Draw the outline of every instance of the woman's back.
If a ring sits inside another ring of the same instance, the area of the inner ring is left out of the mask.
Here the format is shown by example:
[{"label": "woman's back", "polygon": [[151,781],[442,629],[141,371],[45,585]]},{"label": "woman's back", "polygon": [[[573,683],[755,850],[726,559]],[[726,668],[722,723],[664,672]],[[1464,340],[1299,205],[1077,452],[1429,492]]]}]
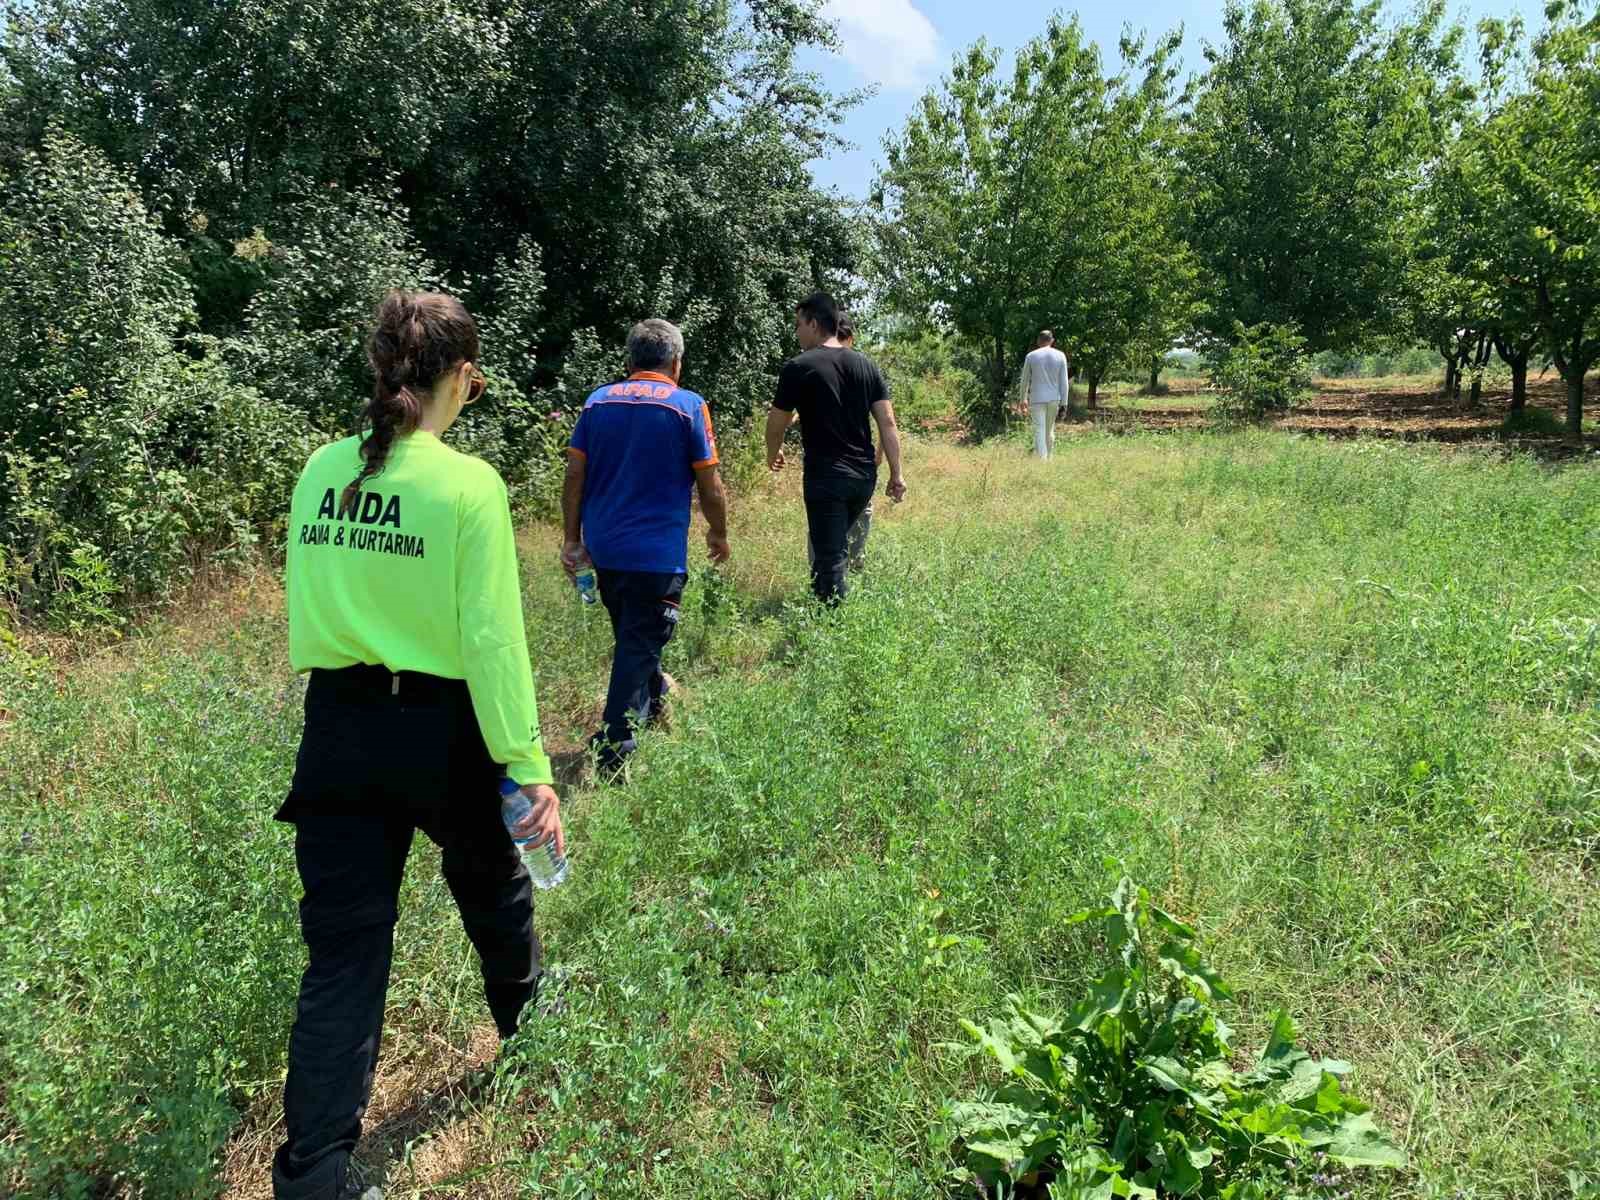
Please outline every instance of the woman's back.
[{"label": "woman's back", "polygon": [[310,458],[293,495],[288,533],[287,571],[291,661],[296,671],[367,664],[458,679],[467,678],[469,653],[488,642],[503,644],[522,632],[520,608],[504,613],[504,575],[510,574],[513,597],[519,597],[505,486],[489,464],[451,449],[430,433],[419,431],[396,439],[381,473],[367,480],[347,510],[341,513],[343,491],[360,467],[358,438],[348,438],[325,447]]}]

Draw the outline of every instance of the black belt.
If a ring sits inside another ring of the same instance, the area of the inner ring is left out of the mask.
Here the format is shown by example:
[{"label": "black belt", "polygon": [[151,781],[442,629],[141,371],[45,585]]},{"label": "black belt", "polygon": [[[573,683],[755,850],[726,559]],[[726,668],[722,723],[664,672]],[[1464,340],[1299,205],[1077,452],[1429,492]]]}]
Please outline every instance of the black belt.
[{"label": "black belt", "polygon": [[467,693],[465,680],[445,678],[427,673],[412,671],[395,672],[384,666],[362,664],[339,669],[314,668],[311,672],[312,682],[343,694],[367,696],[391,695],[415,701]]}]

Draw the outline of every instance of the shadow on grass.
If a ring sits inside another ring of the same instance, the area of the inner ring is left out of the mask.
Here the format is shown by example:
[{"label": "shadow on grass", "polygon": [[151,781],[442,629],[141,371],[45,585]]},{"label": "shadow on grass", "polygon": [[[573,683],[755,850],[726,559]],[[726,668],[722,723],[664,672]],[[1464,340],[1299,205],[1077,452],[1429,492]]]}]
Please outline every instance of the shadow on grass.
[{"label": "shadow on grass", "polygon": [[356,1154],[357,1161],[366,1169],[367,1182],[387,1189],[406,1173],[408,1149],[424,1139],[441,1133],[478,1113],[492,1092],[493,1069],[485,1065],[468,1065],[460,1069],[444,1082],[414,1093],[404,1106],[364,1132]]},{"label": "shadow on grass", "polygon": [[550,757],[555,783],[559,789],[573,789],[587,782],[591,774],[590,754],[586,748],[551,753]]}]

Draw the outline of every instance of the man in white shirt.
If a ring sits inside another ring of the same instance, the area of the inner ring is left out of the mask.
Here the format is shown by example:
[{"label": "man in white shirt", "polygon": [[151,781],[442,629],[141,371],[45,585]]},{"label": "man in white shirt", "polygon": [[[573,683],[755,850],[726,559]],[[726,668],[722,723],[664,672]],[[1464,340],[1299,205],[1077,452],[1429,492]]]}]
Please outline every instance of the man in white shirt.
[{"label": "man in white shirt", "polygon": [[1025,357],[1021,379],[1023,397],[1028,406],[1034,432],[1035,454],[1042,459],[1048,459],[1054,447],[1054,428],[1059,406],[1069,401],[1068,360],[1063,352],[1055,348],[1053,332],[1044,329],[1039,335],[1037,347]]}]

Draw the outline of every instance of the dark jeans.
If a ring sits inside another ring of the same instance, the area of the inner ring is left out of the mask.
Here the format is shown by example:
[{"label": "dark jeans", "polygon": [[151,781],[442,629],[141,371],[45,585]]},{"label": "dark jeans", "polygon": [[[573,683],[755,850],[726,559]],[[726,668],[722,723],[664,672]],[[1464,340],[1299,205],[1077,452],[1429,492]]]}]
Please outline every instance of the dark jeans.
[{"label": "dark jeans", "polygon": [[664,682],[660,667],[661,653],[676,631],[681,599],[687,577],[681,573],[651,573],[596,568],[599,593],[611,619],[615,645],[611,675],[603,717],[603,740],[610,745],[602,755],[613,757],[629,749],[634,729],[646,727],[657,713],[664,694]]},{"label": "dark jeans", "polygon": [[405,673],[393,695],[393,675],[381,668],[358,667],[336,672],[313,671],[306,698],[306,721],[290,795],[278,816],[296,824],[295,854],[303,891],[299,917],[308,957],[291,1036],[284,1099],[286,1139],[274,1159],[273,1180],[276,1200],[329,1200],[337,1194],[370,1097],[380,1043],[401,878],[416,828],[441,847],[444,875],[481,963],[486,999],[502,1037],[515,1032],[520,1013],[536,994],[542,953],[532,925],[532,884],[500,817],[496,784],[501,771],[485,749],[464,683]]},{"label": "dark jeans", "polygon": [[832,604],[846,595],[847,544],[849,532],[873,498],[876,482],[875,475],[867,478],[829,476],[805,479],[803,491],[813,556],[811,567],[813,590],[818,599]]}]

